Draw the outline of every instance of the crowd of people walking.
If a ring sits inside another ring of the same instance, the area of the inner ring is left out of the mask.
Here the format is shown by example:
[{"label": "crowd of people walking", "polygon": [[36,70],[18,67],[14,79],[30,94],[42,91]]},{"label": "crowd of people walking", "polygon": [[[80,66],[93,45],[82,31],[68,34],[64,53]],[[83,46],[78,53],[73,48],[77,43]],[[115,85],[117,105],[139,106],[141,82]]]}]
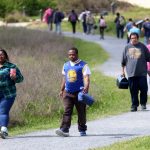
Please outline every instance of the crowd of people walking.
[{"label": "crowd of people walking", "polygon": [[[146,110],[147,98],[148,87],[147,80],[147,74],[150,75],[150,22],[149,18],[145,18],[145,20],[134,22],[132,18],[129,18],[127,22],[124,16],[120,15],[120,13],[116,13],[116,17],[113,22],[116,28],[116,34],[117,38],[124,38],[124,33],[127,32],[127,44],[124,49],[121,62],[122,68],[122,76],[128,76],[128,80],[130,93],[131,97],[131,111],[137,111],[138,106],[141,105],[142,110]],[[69,129],[71,125],[71,118],[74,106],[76,107],[78,115],[78,129],[81,136],[86,136],[86,132],[87,128],[86,123],[86,104],[78,101],[78,94],[81,90],[84,94],[88,92],[90,84],[90,78],[91,72],[86,62],[83,61],[78,58],[78,48],[73,47],[68,50],[68,59],[70,60],[63,65],[62,74],[63,75],[62,79],[61,90],[59,95],[63,98],[64,108],[64,112],[60,129],[56,130],[56,134],[60,136],[69,136]],[[4,49],[0,49],[0,109],[0,123],[1,129],[0,136],[5,139],[8,135],[8,131],[7,129],[9,121],[9,113],[12,106],[15,100],[16,96],[16,83],[22,82],[24,78],[19,69],[16,65],[9,62],[9,58],[6,51]],[[83,34],[85,35],[94,34],[95,30],[99,28],[100,39],[104,39],[104,32],[108,25],[103,15],[99,15],[98,19],[94,16],[92,12],[88,10],[83,11],[78,15],[75,10],[71,10],[71,11],[67,16],[72,28],[72,33],[75,34],[76,32],[76,26],[78,22],[82,22]],[[53,23],[55,26],[54,31],[58,34],[62,33],[61,25],[62,21],[65,17],[65,15],[62,11],[58,9],[52,10],[51,8],[47,8],[44,13],[42,20],[47,23],[49,31],[53,31]],[[144,38],[144,43],[139,41],[140,36],[143,32]],[[138,94],[140,90],[140,99]]]},{"label": "crowd of people walking", "polygon": [[[132,18],[129,18],[127,22],[124,16],[120,15],[120,13],[116,13],[116,18],[114,19],[114,23],[116,27],[116,35],[119,40],[119,38],[123,39],[124,37],[125,32],[126,32],[127,38],[127,44],[124,49],[122,56],[121,62],[122,70],[122,76],[128,76],[129,89],[131,97],[131,111],[134,112],[138,110],[139,105],[141,105],[141,110],[146,110],[147,101],[148,97],[147,98],[148,87],[147,78],[147,74],[150,74],[150,22],[149,18],[145,18],[145,20],[141,20],[137,22],[134,22]],[[98,28],[99,28],[100,38],[100,39],[104,39],[104,31],[107,27],[107,25],[103,15],[100,15],[99,18],[96,24],[96,20],[94,16],[90,11],[86,10],[82,12],[79,16],[76,14],[74,10],[72,10],[68,20],[71,22],[73,31],[72,29],[73,34],[77,33],[75,27],[72,23],[77,24],[77,20],[82,22],[83,34],[88,36],[90,34],[94,34],[94,30]],[[70,99],[69,104],[73,98],[76,98],[76,92],[71,93],[71,95],[69,91],[69,93],[66,100],[66,96],[62,98],[66,101],[67,100],[64,105],[65,105],[65,110],[60,128],[60,129],[56,130],[56,134],[60,136],[69,136],[69,131],[71,119],[70,118],[72,113],[72,109],[74,107],[70,105],[71,110],[67,109],[69,105],[67,103],[70,96]],[[77,106],[76,107],[79,114],[78,115],[78,128],[81,136],[85,136],[86,134],[86,129],[85,122],[81,119],[79,109]],[[67,78],[68,77],[66,77],[61,87],[62,91],[66,94],[65,90],[67,85],[68,85]],[[140,42],[140,36],[143,32],[144,38],[144,43]],[[74,56],[76,52],[74,49],[74,54],[70,54]],[[67,72],[69,70],[67,69],[62,69]],[[76,104],[74,99],[74,103],[73,105],[79,105],[77,104]],[[69,120],[65,119],[66,115]],[[94,26],[97,25],[97,28]],[[75,20],[74,22],[71,20]],[[74,15],[74,17],[71,16]],[[61,95],[63,95],[62,92]],[[75,18],[73,19],[70,18]],[[71,51],[73,50],[72,48]],[[73,97],[71,96],[74,95]]]},{"label": "crowd of people walking", "polygon": [[[44,12],[43,17],[43,21],[47,23],[49,31],[54,31],[59,34],[63,33],[62,32],[61,24],[63,20],[63,19],[67,19],[69,23],[70,22],[72,30],[72,33],[75,34],[78,29],[77,30],[78,25],[76,24],[80,23],[82,26],[82,31],[84,35],[95,34],[95,33],[97,30],[99,31],[100,39],[104,39],[104,37],[105,29],[109,28],[109,27],[105,19],[105,16],[101,14],[98,15],[100,16],[93,15],[95,14],[88,10],[87,9],[78,14],[74,9],[70,11],[71,12],[66,15],[60,10],[59,9],[55,9],[47,8]],[[125,33],[127,36],[127,43],[129,43],[129,38],[130,34],[134,32],[138,33],[139,36],[141,36],[141,34],[144,34],[144,43],[147,44],[148,44],[148,40],[150,37],[150,22],[149,18],[146,18],[142,20],[138,21],[134,21],[134,19],[129,17],[128,22],[125,17],[118,12],[117,12],[114,20],[114,24],[113,22],[111,23],[115,25],[116,29],[116,34],[117,38],[124,38]],[[55,25],[55,27],[53,30],[53,25]]]},{"label": "crowd of people walking", "polygon": [[[84,10],[79,14],[78,15],[74,9],[66,16],[66,17],[69,23],[70,22],[72,29],[72,33],[74,34],[76,33],[76,29],[77,23],[81,23],[82,25],[83,34],[85,35],[94,34],[97,29],[99,29],[100,39],[104,39],[104,31],[106,27],[107,27],[106,22],[103,15],[100,15],[98,21],[97,21],[96,17],[92,12],[88,10]],[[52,10],[51,8],[47,8],[44,12],[42,21],[47,23],[49,32],[50,31],[54,31],[59,34],[63,33],[62,32],[61,27],[61,23],[62,21],[65,17],[64,13],[58,9],[56,9]],[[53,29],[53,24],[55,25],[55,29]]]}]

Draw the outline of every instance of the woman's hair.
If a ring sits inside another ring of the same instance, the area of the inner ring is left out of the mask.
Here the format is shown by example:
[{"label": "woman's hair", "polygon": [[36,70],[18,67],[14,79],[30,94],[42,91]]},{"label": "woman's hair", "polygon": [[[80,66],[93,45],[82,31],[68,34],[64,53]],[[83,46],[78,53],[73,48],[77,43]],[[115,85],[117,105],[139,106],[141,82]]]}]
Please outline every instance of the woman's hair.
[{"label": "woman's hair", "polygon": [[9,58],[7,53],[4,49],[0,48],[0,51],[4,54],[7,61],[9,61]]}]

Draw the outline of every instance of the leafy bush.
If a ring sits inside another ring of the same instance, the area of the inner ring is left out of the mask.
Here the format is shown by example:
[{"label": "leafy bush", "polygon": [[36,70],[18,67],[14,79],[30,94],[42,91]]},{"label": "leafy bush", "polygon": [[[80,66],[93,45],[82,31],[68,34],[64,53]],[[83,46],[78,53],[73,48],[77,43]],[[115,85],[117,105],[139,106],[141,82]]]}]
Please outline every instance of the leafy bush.
[{"label": "leafy bush", "polygon": [[6,22],[9,23],[22,22],[26,22],[30,20],[28,18],[17,11],[16,11],[14,12],[13,13],[6,16],[5,19]]},{"label": "leafy bush", "polygon": [[40,9],[44,9],[43,10],[48,7],[53,7],[54,9],[55,5],[56,7],[55,0],[27,0],[1,0],[0,5],[0,17],[4,17],[9,14],[10,14],[14,11],[16,10],[22,13],[26,13],[24,14],[31,16],[35,15],[39,15],[40,11]]},{"label": "leafy bush", "polygon": [[4,0],[1,0],[0,5],[0,17],[5,17],[6,10],[6,6],[4,2]]}]

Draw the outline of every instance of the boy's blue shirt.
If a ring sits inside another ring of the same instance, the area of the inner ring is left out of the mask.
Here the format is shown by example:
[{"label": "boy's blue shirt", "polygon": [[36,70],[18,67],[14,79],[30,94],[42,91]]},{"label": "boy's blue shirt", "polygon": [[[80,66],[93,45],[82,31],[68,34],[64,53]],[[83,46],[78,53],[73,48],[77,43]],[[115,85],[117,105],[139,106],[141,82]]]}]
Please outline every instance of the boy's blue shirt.
[{"label": "boy's blue shirt", "polygon": [[83,69],[86,64],[84,61],[81,61],[73,66],[71,66],[70,61],[69,61],[65,63],[64,66],[65,76],[66,80],[65,89],[66,91],[72,93],[81,91],[80,90],[80,88],[84,86],[83,75]]}]

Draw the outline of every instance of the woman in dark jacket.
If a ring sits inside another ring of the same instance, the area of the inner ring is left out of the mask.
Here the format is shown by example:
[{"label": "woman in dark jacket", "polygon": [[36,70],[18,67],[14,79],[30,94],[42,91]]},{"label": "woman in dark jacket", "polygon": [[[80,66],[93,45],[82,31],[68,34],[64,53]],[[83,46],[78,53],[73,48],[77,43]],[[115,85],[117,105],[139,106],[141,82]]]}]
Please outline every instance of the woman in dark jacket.
[{"label": "woman in dark jacket", "polygon": [[15,84],[23,81],[23,77],[20,71],[16,65],[12,63],[9,62],[9,58],[6,51],[2,49],[0,49],[0,125],[1,129],[0,134],[1,138],[5,139],[8,136],[8,132],[7,128],[9,121],[9,112],[15,100],[16,96],[16,88]]}]

